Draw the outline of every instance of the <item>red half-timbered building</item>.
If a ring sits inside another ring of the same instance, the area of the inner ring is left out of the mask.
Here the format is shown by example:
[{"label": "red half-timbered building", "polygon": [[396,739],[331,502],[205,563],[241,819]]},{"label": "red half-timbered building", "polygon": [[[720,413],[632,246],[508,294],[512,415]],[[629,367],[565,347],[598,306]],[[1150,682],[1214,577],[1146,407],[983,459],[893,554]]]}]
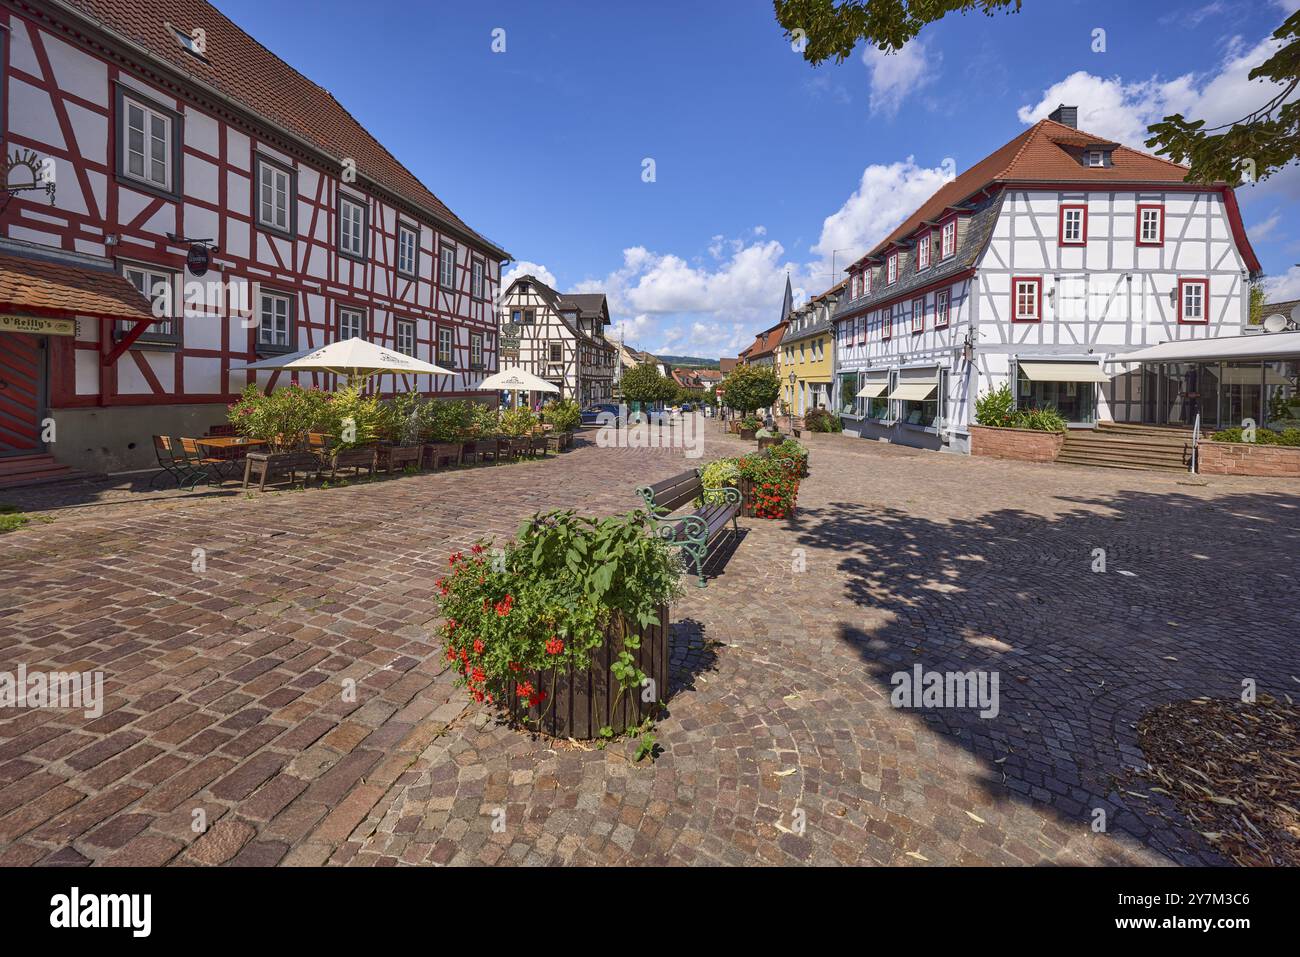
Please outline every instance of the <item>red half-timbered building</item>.
[{"label": "red half-timbered building", "polygon": [[[0,121],[8,170],[0,233],[0,458],[49,452],[65,464],[106,472],[148,464],[153,433],[194,434],[224,419],[225,406],[252,381],[269,388],[284,381],[279,374],[242,372],[244,363],[357,335],[456,371],[454,375],[414,380],[382,375],[372,386],[386,392],[414,389],[443,396],[487,396],[476,385],[497,369],[495,298],[506,252],[463,222],[361,126],[332,95],[285,64],[207,2],[185,0],[0,0],[4,111]],[[334,387],[330,375],[299,374],[301,384]],[[207,249],[207,268],[186,258]]]}]

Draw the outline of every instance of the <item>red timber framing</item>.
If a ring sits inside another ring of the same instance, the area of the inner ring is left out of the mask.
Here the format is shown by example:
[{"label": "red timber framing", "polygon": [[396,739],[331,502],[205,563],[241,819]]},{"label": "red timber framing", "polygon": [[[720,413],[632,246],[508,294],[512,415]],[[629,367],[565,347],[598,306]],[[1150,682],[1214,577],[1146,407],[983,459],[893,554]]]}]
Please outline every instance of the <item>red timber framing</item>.
[{"label": "red timber framing", "polygon": [[[167,348],[139,341],[148,324],[87,323],[81,338],[50,337],[50,407],[227,403],[256,375],[230,370],[259,358],[256,319],[244,321],[229,282],[258,283],[292,297],[295,351],[334,340],[339,305],[365,310],[371,340],[396,349],[398,320],[415,322],[415,355],[433,361],[438,327],[453,327],[456,371],[469,371],[471,336],[482,335],[484,368],[472,377],[424,377],[404,383],[386,375],[375,382],[380,391],[413,388],[439,395],[476,395],[476,380],[497,370],[495,297],[506,252],[369,177],[364,162],[357,165],[355,182],[343,183],[341,164],[302,137],[273,123],[137,44],[81,18],[74,7],[31,0],[0,0],[0,30],[5,30],[4,85],[23,87],[22,105],[5,114],[5,151],[26,150],[55,160],[58,177],[57,205],[51,206],[43,195],[15,196],[0,221],[0,233],[11,239],[104,258],[175,273],[181,344]],[[133,185],[118,174],[120,101],[123,94],[174,112],[181,141],[178,198]],[[297,188],[293,238],[256,224],[256,160],[290,170]],[[344,191],[367,205],[366,260],[356,263],[340,255],[336,246],[338,198]],[[212,240],[212,271],[200,279],[186,271],[187,246],[167,234]],[[399,224],[419,227],[416,277],[398,273],[396,252]],[[440,286],[439,249],[447,245],[457,250],[453,288]],[[186,302],[183,284],[225,280],[200,302]],[[471,270],[476,259],[485,271],[483,296],[471,297]],[[332,375],[296,374],[304,384],[332,388]],[[78,355],[95,353],[97,385]],[[151,16],[162,0],[141,0],[141,16]]]}]

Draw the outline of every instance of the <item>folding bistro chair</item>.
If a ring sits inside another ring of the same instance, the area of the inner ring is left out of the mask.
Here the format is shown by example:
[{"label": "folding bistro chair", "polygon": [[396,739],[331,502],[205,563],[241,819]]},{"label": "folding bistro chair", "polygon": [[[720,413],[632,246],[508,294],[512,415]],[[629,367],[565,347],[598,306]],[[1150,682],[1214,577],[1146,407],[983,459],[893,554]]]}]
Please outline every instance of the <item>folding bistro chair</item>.
[{"label": "folding bistro chair", "polygon": [[150,480],[149,485],[153,488],[160,488],[159,482],[169,476],[175,481],[178,488],[183,486],[184,482],[189,480],[192,472],[184,455],[179,449],[177,441],[165,435],[153,435],[152,438],[159,470]]},{"label": "folding bistro chair", "polygon": [[192,490],[203,480],[213,485],[213,476],[227,478],[226,470],[232,463],[228,460],[205,454],[195,439],[182,437],[178,440],[191,473],[187,486]]}]

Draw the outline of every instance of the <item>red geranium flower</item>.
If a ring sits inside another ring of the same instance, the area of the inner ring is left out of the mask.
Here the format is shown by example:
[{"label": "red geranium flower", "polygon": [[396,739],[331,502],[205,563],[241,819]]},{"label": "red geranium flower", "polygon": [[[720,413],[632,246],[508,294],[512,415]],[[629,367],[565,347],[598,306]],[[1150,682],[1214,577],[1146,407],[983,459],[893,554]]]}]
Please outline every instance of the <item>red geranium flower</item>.
[{"label": "red geranium flower", "polygon": [[564,648],[564,642],[556,636],[552,636],[547,642],[545,646],[546,652],[551,655],[557,655],[563,652]]}]

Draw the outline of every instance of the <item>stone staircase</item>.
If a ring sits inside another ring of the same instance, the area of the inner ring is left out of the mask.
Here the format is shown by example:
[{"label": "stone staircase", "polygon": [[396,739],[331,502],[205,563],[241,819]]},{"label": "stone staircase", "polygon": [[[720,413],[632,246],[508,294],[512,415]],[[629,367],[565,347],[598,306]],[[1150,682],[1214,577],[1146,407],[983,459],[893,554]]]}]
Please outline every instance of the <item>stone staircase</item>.
[{"label": "stone staircase", "polygon": [[58,462],[47,452],[10,456],[0,456],[0,489],[12,488],[74,480],[87,477],[87,473]]},{"label": "stone staircase", "polygon": [[1191,429],[1121,423],[1102,423],[1094,430],[1070,430],[1056,461],[1061,464],[1082,465],[1097,467],[1180,472],[1188,472],[1192,443]]}]

